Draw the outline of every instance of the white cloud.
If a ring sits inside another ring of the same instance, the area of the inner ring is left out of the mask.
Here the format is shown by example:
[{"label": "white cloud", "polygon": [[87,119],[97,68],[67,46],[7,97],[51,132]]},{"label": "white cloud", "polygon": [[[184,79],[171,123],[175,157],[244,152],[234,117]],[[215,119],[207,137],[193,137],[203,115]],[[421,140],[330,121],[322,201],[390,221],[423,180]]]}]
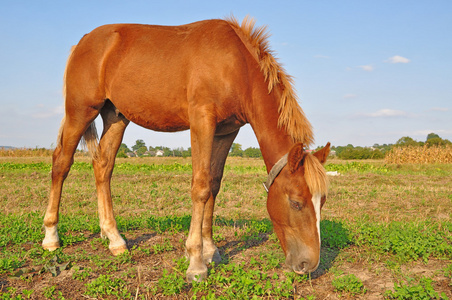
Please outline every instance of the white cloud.
[{"label": "white cloud", "polygon": [[370,72],[374,70],[374,67],[371,65],[362,65],[357,67],[360,68],[365,71]]},{"label": "white cloud", "polygon": [[389,58],[384,62],[388,62],[393,64],[402,63],[409,63],[410,61],[410,59],[397,55],[394,56]]},{"label": "white cloud", "polygon": [[382,109],[372,113],[368,113],[364,114],[364,116],[371,117],[394,117],[407,116],[407,113],[403,111],[390,109]]},{"label": "white cloud", "polygon": [[356,94],[348,93],[350,94],[346,94],[342,97],[345,99],[350,99],[355,98],[358,96]]},{"label": "white cloud", "polygon": [[449,108],[441,107],[435,107],[431,108],[431,111],[436,111],[445,112],[449,111]]}]

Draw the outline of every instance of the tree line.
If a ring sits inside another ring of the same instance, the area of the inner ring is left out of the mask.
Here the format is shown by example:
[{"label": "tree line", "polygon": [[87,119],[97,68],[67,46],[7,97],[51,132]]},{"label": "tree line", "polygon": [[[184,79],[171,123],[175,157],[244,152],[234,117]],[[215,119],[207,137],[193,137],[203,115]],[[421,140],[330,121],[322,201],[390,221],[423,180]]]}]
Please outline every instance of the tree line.
[{"label": "tree line", "polygon": [[382,144],[384,145],[375,144],[371,147],[355,147],[350,144],[346,146],[332,146],[331,148],[334,155],[341,159],[383,159],[388,151],[389,151],[394,147],[421,147],[425,146],[429,147],[434,146],[443,146],[452,144],[449,140],[441,138],[438,134],[432,133],[427,135],[427,136],[425,141],[417,141],[412,138],[408,136],[401,137],[395,144]]},{"label": "tree line", "polygon": [[[160,146],[154,147],[150,146],[148,147],[142,139],[138,139],[135,143],[130,149],[125,143],[122,143],[117,153],[117,157],[148,157],[152,156],[173,157],[191,157],[191,147],[185,149],[182,147],[171,149],[168,147]],[[229,155],[239,157],[247,157],[258,158],[263,157],[259,148],[250,147],[242,151],[242,146],[237,143],[233,143]]]},{"label": "tree line", "polygon": [[[335,156],[341,159],[383,159],[388,151],[395,147],[405,147],[410,146],[414,147],[421,146],[442,146],[452,144],[449,140],[441,138],[437,133],[429,133],[425,141],[417,141],[407,136],[401,138],[394,144],[382,144],[384,145],[375,144],[371,147],[354,146],[351,144],[344,146],[331,146],[331,155]],[[117,157],[142,157],[151,156],[174,157],[191,157],[191,148],[185,149],[181,147],[172,149],[168,147],[160,146],[155,147],[149,146],[149,148],[141,138],[135,142],[131,149],[123,142],[118,151]],[[262,154],[259,148],[250,147],[244,150],[242,149],[242,145],[237,143],[233,143],[228,156],[238,157],[261,158]]]}]

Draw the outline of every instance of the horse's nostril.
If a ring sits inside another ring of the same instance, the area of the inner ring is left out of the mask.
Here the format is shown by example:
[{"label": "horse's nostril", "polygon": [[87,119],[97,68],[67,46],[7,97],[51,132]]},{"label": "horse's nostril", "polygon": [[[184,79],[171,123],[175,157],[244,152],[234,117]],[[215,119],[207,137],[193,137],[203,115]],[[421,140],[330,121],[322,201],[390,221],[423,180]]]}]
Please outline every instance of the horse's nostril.
[{"label": "horse's nostril", "polygon": [[306,274],[308,272],[307,269],[308,264],[307,262],[304,262],[300,263],[300,264],[293,267],[294,272],[301,275]]}]

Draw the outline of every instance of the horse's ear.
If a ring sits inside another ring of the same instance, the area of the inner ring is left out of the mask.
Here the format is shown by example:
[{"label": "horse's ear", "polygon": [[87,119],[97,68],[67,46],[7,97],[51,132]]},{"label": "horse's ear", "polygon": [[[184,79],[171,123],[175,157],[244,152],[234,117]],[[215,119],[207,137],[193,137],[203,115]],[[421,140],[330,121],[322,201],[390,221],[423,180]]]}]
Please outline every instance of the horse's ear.
[{"label": "horse's ear", "polygon": [[301,143],[296,143],[291,149],[289,152],[288,159],[288,163],[289,169],[291,173],[295,172],[301,164],[301,162],[304,156],[303,144]]},{"label": "horse's ear", "polygon": [[324,147],[320,150],[312,154],[319,160],[319,162],[322,164],[324,164],[327,159],[328,156],[330,152],[330,143],[328,142],[325,147]]}]

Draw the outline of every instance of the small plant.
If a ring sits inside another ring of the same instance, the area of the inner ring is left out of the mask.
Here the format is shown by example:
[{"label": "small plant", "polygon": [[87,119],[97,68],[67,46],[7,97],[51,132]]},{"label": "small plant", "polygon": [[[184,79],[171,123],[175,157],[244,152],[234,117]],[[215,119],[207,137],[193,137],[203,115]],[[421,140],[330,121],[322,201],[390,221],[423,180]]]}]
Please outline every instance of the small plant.
[{"label": "small plant", "polygon": [[86,290],[85,294],[88,296],[97,297],[97,298],[109,295],[117,296],[117,299],[131,299],[131,293],[127,290],[126,284],[124,280],[119,278],[113,278],[109,275],[100,275],[99,277],[86,284]]},{"label": "small plant", "polygon": [[440,299],[439,295],[433,288],[431,284],[432,280],[429,278],[424,277],[420,279],[418,284],[414,283],[414,279],[410,278],[409,277],[408,282],[406,285],[402,283],[400,284],[395,283],[394,287],[394,291],[389,290],[385,292],[384,296],[388,299],[417,299],[421,300],[426,299],[424,300],[433,299]]},{"label": "small plant", "polygon": [[28,290],[24,289],[23,291],[22,289],[22,294],[27,298],[25,299],[30,299],[34,291],[35,290]]},{"label": "small plant", "polygon": [[19,259],[19,258],[12,255],[8,255],[8,257],[0,257],[0,274],[6,272],[11,272],[18,268],[22,267],[24,263],[23,260]]},{"label": "small plant", "polygon": [[348,229],[344,228],[343,224],[335,221],[326,220],[322,220],[320,225],[322,242],[322,246],[326,246],[326,247],[334,249],[342,249],[346,247],[353,242],[350,241]]},{"label": "small plant", "polygon": [[159,244],[153,245],[153,249],[155,254],[157,254],[165,252],[172,251],[174,247],[171,244],[169,240],[170,239],[165,239],[164,243],[163,244]]},{"label": "small plant", "polygon": [[177,272],[169,273],[168,270],[164,269],[163,272],[162,276],[158,281],[158,287],[162,290],[162,294],[165,296],[175,295],[180,293],[186,286],[185,280],[183,276],[183,275]]},{"label": "small plant", "polygon": [[340,277],[337,277],[333,279],[332,284],[337,292],[345,292],[353,296],[355,295],[362,294],[366,293],[366,289],[360,279],[355,276],[356,275],[350,274],[349,275],[345,275]]},{"label": "small plant", "polygon": [[73,279],[78,280],[83,282],[84,281],[89,277],[92,271],[92,269],[88,267],[89,268],[84,269],[79,267],[74,267],[74,272],[72,276]]},{"label": "small plant", "polygon": [[120,264],[129,264],[127,263],[134,264],[132,254],[130,251],[126,251],[115,257],[115,260]]},{"label": "small plant", "polygon": [[427,222],[410,223],[398,222],[393,222],[386,225],[382,225],[369,223],[365,223],[361,225],[359,231],[356,235],[355,242],[358,246],[365,245],[369,245],[376,249],[381,253],[389,252],[394,254],[402,261],[412,261],[421,258],[426,262],[431,255],[440,258],[447,257],[447,254],[452,252],[452,245],[446,241],[450,233],[450,229],[438,230],[437,225]]},{"label": "small plant", "polygon": [[43,296],[47,298],[53,298],[54,293],[56,289],[56,286],[48,286],[50,287],[45,287],[43,290]]},{"label": "small plant", "polygon": [[444,275],[449,278],[452,278],[452,264],[448,264],[443,270],[444,270]]}]

